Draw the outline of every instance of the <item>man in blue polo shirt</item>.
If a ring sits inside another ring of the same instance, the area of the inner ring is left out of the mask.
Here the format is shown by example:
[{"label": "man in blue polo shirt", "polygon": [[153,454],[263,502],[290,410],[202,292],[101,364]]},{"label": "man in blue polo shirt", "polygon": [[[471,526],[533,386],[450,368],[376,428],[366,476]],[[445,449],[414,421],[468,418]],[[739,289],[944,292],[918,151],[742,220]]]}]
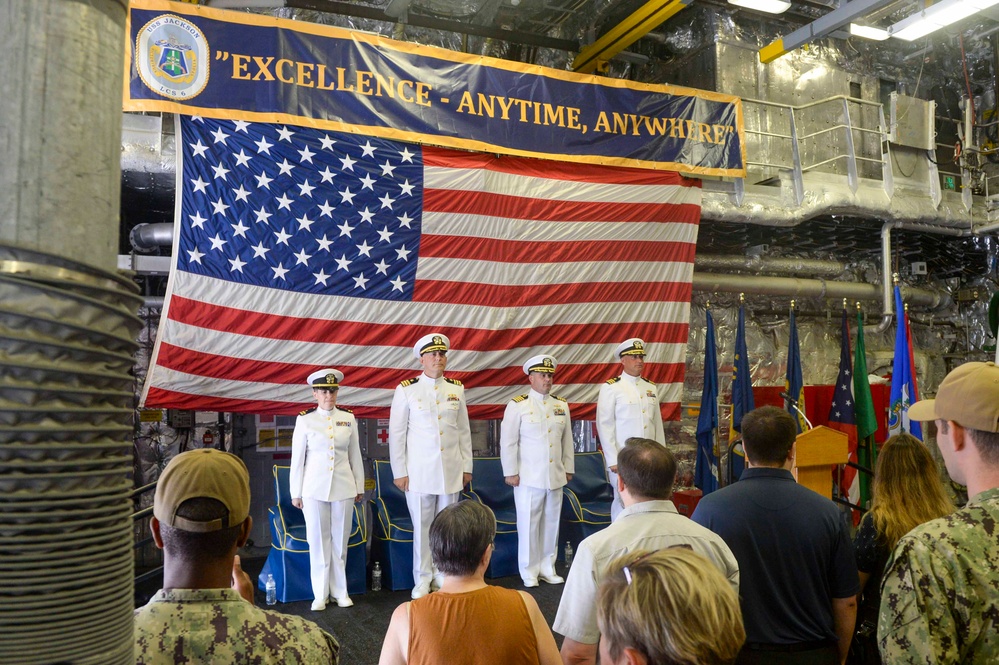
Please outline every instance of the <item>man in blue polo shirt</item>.
[{"label": "man in blue polo shirt", "polygon": [[736,662],[740,665],[774,664],[809,665],[844,664],[854,628],[859,581],[850,534],[833,502],[796,483],[790,471],[793,460],[796,426],[790,414],[770,405],[751,411],[742,421],[742,437],[748,465],[739,482],[705,496],[699,503],[691,519],[720,535],[736,556],[741,573],[740,598],[747,640]]}]

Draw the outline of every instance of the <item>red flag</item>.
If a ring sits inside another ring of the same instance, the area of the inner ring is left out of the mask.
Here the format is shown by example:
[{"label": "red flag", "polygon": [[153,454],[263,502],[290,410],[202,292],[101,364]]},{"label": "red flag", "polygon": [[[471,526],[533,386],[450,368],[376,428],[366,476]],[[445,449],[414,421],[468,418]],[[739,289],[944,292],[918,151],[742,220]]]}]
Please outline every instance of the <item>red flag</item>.
[{"label": "red flag", "polygon": [[253,123],[182,118],[178,137],[182,154],[174,260],[166,306],[144,394],[144,406],[259,413],[292,413],[310,399],[303,380],[312,370],[333,365],[346,374],[338,401],[363,417],[386,417],[395,385],[421,372],[411,346],[422,335],[439,330],[451,338],[448,375],[465,383],[472,418],[497,418],[526,380],[520,368],[525,358],[542,351],[558,357],[557,392],[571,402],[574,417],[592,417],[599,384],[620,372],[613,350],[626,337],[641,336],[649,348],[646,376],[659,383],[664,417],[678,419],[684,373],[694,255],[700,211],[699,183],[673,173],[483,155],[415,146],[369,137]]}]

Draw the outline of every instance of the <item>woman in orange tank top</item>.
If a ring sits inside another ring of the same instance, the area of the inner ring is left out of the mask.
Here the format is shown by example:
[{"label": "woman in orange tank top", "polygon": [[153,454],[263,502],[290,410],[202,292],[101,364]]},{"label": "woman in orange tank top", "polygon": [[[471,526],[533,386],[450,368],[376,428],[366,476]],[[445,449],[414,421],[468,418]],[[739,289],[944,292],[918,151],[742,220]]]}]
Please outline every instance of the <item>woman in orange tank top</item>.
[{"label": "woman in orange tank top", "polygon": [[496,526],[495,516],[488,507],[474,501],[463,501],[447,507],[438,514],[430,527],[429,538],[434,563],[444,576],[444,582],[440,590],[417,600],[400,605],[394,612],[383,644],[379,665],[439,665],[443,663],[458,665],[561,665],[561,660],[553,635],[535,600],[528,593],[486,584],[484,575],[492,555]]}]

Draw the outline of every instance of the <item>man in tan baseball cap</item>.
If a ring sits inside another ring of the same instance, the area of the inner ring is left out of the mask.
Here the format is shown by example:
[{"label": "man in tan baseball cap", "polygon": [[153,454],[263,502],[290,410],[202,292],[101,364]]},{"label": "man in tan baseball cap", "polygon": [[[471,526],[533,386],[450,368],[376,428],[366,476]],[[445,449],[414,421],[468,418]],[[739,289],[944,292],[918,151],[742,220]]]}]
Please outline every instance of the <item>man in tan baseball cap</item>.
[{"label": "man in tan baseball cap", "polygon": [[135,659],[137,664],[212,663],[222,662],[287,663],[337,663],[339,647],[333,636],[301,618],[260,609],[254,605],[254,587],[241,566],[236,551],[248,541],[251,529],[249,475],[240,457],[213,448],[186,451],[174,457],[162,472],[156,488],[150,528],[155,545],[164,551],[163,588],[144,606],[135,610]]},{"label": "man in tan baseball cap", "polygon": [[999,592],[999,443],[999,368],[992,362],[970,362],[956,368],[947,375],[937,389],[936,398],[919,401],[908,408],[911,420],[936,421],[938,446],[952,481],[967,485],[969,501],[963,509],[916,527],[899,541],[884,573],[878,633],[883,662],[921,662],[982,664],[999,662],[999,617],[995,611]]}]

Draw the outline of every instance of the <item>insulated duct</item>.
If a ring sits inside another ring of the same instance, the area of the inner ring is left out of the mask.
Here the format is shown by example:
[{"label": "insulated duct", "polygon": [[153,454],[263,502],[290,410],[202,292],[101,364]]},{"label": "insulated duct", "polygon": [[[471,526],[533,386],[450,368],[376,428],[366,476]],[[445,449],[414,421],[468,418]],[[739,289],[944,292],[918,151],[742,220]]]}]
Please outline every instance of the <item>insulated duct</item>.
[{"label": "insulated duct", "polygon": [[34,664],[123,665],[134,663],[132,490],[133,351],[140,322],[133,314],[141,304],[135,285],[114,273],[118,254],[124,29],[127,0],[10,0],[3,4],[4,67],[0,68],[0,157],[0,563],[0,663]]},{"label": "insulated duct", "polygon": [[0,244],[0,363],[3,379],[0,389],[0,574],[5,578],[0,593],[0,662],[21,664],[65,662],[100,665],[133,663],[133,537],[131,525],[133,383],[132,372],[134,341],[142,322],[133,315],[142,301],[130,280],[50,255]]}]

